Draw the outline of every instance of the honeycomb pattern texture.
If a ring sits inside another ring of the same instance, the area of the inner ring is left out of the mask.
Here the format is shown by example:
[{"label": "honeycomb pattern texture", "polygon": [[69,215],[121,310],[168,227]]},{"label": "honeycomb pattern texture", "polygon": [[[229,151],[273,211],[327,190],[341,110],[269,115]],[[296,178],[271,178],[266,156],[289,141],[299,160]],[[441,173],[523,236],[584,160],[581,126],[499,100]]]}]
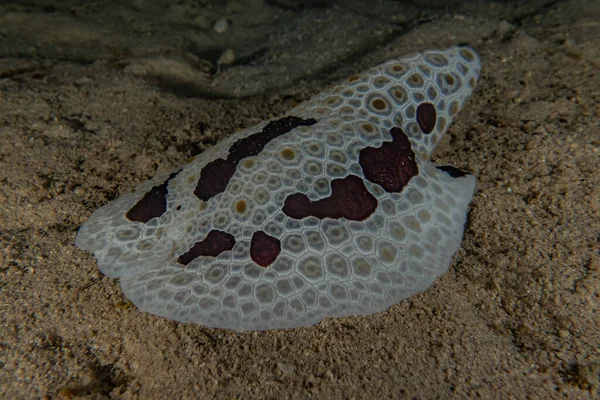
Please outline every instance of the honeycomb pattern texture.
[{"label": "honeycomb pattern texture", "polygon": [[289,111],[286,115],[234,134],[186,163],[181,169],[141,184],[137,189],[98,209],[80,229],[75,244],[94,253],[101,271],[109,277],[119,278],[125,294],[140,309],[174,320],[199,323],[211,327],[256,330],[308,326],[325,318],[377,313],[428,287],[448,268],[462,238],[467,212],[475,187],[475,177],[452,167],[437,167],[429,161],[431,153],[475,87],[481,64],[472,48],[454,47],[390,60],[338,84]]}]

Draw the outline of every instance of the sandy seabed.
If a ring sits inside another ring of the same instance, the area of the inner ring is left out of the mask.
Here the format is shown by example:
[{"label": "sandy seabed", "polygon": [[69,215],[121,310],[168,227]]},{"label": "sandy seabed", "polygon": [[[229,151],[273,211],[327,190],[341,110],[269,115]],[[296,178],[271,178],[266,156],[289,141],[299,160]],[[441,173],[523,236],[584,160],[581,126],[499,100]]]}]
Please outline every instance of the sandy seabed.
[{"label": "sandy seabed", "polygon": [[[108,1],[97,4],[63,1],[60,6],[41,0],[20,4],[8,1],[0,5],[0,398],[142,398],[299,398],[593,398],[600,395],[600,5],[597,0],[506,2],[428,2],[428,8],[419,8],[416,2],[239,1]],[[92,255],[73,246],[77,229],[95,209],[157,173],[165,172],[237,130],[278,115],[336,81],[391,57],[464,43],[478,51],[484,64],[480,83],[433,157],[440,164],[451,164],[476,174],[479,180],[462,246],[448,272],[429,289],[376,315],[329,320],[301,329],[241,333],[173,322],[136,310],[123,296],[117,281],[101,275]]]}]

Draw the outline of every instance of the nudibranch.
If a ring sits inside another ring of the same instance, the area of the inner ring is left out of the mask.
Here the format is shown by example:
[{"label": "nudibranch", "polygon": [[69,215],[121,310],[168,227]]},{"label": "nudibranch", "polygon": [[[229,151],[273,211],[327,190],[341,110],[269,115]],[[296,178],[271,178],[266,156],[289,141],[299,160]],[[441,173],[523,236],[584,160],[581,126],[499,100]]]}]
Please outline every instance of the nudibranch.
[{"label": "nudibranch", "polygon": [[475,87],[480,71],[479,57],[468,47],[453,47],[390,60],[359,75],[355,75],[290,110],[287,114],[233,134],[171,173],[149,181],[94,212],[77,234],[76,246],[94,253],[100,270],[109,277],[119,278],[125,296],[142,310],[171,319],[222,328],[256,330],[309,326],[327,318],[380,312],[403,299],[428,288],[436,278],[446,272],[461,242],[469,204],[475,191],[476,178],[454,167],[435,165],[428,159]]}]

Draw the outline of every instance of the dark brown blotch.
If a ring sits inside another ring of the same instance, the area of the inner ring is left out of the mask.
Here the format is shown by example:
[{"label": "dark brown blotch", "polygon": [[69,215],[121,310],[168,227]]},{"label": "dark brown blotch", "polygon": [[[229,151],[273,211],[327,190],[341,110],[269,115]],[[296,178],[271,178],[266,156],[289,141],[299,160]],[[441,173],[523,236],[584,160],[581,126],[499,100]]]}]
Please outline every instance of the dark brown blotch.
[{"label": "dark brown blotch", "polygon": [[229,154],[227,159],[217,159],[210,162],[203,168],[194,193],[201,200],[206,201],[225,190],[231,178],[235,173],[238,163],[245,158],[258,155],[270,141],[300,126],[309,126],[314,125],[317,121],[311,118],[306,120],[293,116],[288,116],[275,121],[271,121],[262,131],[236,141],[229,149]]},{"label": "dark brown blotch", "polygon": [[436,168],[443,171],[447,173],[453,178],[459,178],[464,176],[469,175],[468,173],[455,167],[451,166],[436,166]]},{"label": "dark brown blotch", "polygon": [[421,130],[425,134],[429,134],[434,130],[437,118],[436,110],[434,105],[430,103],[421,103],[417,108],[417,121]]},{"label": "dark brown blotch", "polygon": [[126,213],[126,218],[132,221],[146,223],[153,218],[160,217],[166,212],[167,206],[167,201],[166,197],[168,193],[168,182],[175,177],[181,170],[170,175],[168,179],[164,181],[161,185],[153,187]]},{"label": "dark brown blotch", "polygon": [[272,264],[280,254],[281,248],[280,240],[267,234],[262,231],[257,231],[252,235],[250,250],[250,255],[253,261],[262,267],[266,267]]},{"label": "dark brown blotch", "polygon": [[361,150],[359,156],[359,162],[365,176],[368,180],[381,186],[388,192],[401,192],[413,177],[417,175],[419,171],[409,139],[402,129],[395,127],[390,130],[392,137],[392,141],[386,141],[379,148],[372,147],[368,147]]},{"label": "dark brown blotch", "polygon": [[377,200],[366,188],[362,179],[354,174],[347,177],[333,180],[331,184],[331,194],[329,197],[315,201],[311,201],[305,194],[299,193],[289,195],[284,202],[283,212],[288,216],[295,219],[302,219],[309,216],[313,216],[320,219],[327,218],[345,218],[349,220],[361,221],[369,217],[375,210],[377,206]]},{"label": "dark brown blotch", "polygon": [[207,237],[203,240],[195,243],[195,245],[177,259],[180,264],[187,265],[197,257],[204,256],[216,257],[223,252],[231,250],[235,244],[235,240],[234,236],[225,232],[216,230],[213,230],[208,233]]},{"label": "dark brown blotch", "polygon": [[196,187],[194,193],[200,200],[207,201],[218,194],[223,192],[226,188],[231,178],[235,172],[237,164],[232,163],[227,160],[221,159],[217,159],[210,162],[202,169],[200,178]]}]

